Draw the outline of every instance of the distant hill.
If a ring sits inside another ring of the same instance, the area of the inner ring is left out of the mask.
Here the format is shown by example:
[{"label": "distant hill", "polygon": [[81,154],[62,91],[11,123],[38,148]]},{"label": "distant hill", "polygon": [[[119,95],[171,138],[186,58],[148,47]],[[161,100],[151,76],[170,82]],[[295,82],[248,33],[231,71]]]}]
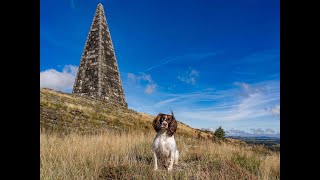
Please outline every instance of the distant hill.
[{"label": "distant hill", "polygon": [[280,150],[280,139],[279,137],[261,136],[253,136],[249,137],[237,136],[228,136],[228,138],[240,140],[245,142],[250,145],[255,145],[257,144],[264,145],[270,149],[275,150]]},{"label": "distant hill", "polygon": [[280,143],[280,138],[278,137],[262,136],[252,136],[248,137],[242,136],[226,136],[229,138],[238,139],[247,140],[266,141],[271,141],[275,142]]},{"label": "distant hill", "polygon": [[[132,131],[153,132],[152,121],[155,117],[155,116],[129,109],[124,109],[103,101],[98,100],[73,94],[65,93],[45,88],[40,88],[40,126],[42,130],[67,133],[73,131],[85,133],[93,133],[101,131],[114,131],[127,132]],[[179,121],[178,122],[177,136],[179,135],[187,137],[212,138],[212,134],[198,129],[195,129]]]}]

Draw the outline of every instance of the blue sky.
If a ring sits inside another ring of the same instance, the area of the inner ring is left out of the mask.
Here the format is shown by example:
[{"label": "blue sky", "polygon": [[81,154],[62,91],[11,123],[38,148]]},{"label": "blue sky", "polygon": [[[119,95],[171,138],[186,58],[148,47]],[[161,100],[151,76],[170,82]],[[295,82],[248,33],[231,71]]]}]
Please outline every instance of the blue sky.
[{"label": "blue sky", "polygon": [[210,128],[215,129],[221,126],[231,134],[256,134],[279,135],[280,131],[280,12],[279,1],[271,0],[228,0],[197,1],[193,0],[167,0],[155,1],[141,0],[131,1],[127,0],[119,1],[114,0],[102,1],[58,0],[54,1],[40,0],[40,86],[67,92],[71,91],[84,46],[98,2],[102,2],[106,15],[120,71],[126,98],[129,108],[154,115],[160,112],[167,113],[172,109],[177,119],[195,128]]}]

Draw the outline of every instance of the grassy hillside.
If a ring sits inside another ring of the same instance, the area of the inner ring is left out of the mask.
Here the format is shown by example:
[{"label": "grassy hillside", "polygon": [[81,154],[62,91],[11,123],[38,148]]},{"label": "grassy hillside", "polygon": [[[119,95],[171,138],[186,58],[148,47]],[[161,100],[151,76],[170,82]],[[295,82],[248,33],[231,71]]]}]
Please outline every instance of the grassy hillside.
[{"label": "grassy hillside", "polygon": [[[40,134],[40,179],[47,179],[143,179],[225,179],[280,179],[280,154],[269,150],[261,146],[248,146],[237,140],[229,139],[220,143],[213,143],[210,139],[211,134],[190,127],[180,122],[175,137],[180,154],[179,166],[175,166],[172,172],[168,173],[165,168],[159,165],[159,171],[153,171],[153,163],[151,146],[155,133],[151,125],[154,116],[123,109],[116,108],[103,102],[63,93],[47,89],[41,89],[40,102],[40,121],[41,125]],[[192,138],[199,136],[203,138]]]},{"label": "grassy hillside", "polygon": [[[74,131],[84,133],[102,132],[111,130],[116,131],[130,132],[131,131],[154,132],[152,126],[152,122],[155,116],[137,112],[129,109],[121,109],[102,101],[92,99],[72,94],[68,94],[44,88],[40,88],[40,120],[41,128],[46,129],[47,132],[51,131],[64,133]],[[177,136],[195,137],[212,138],[212,134],[196,129],[192,128],[184,123],[178,122]]]}]

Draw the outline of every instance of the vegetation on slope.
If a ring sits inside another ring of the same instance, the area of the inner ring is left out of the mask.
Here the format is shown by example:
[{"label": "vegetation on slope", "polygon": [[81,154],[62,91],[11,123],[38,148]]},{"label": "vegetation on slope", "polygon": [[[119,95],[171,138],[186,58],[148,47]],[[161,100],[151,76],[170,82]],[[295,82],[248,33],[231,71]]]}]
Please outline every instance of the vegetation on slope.
[{"label": "vegetation on slope", "polygon": [[[106,102],[92,99],[73,94],[69,94],[56,91],[45,88],[40,88],[40,127],[49,131],[64,133],[76,132],[87,133],[92,133],[108,131],[114,131],[129,132],[133,130],[138,130],[145,133],[150,132],[154,132],[152,125],[152,120],[156,117],[145,113],[141,113],[128,109],[120,108]],[[194,137],[211,138],[212,134],[191,127],[178,121],[177,135],[189,137]]]},{"label": "vegetation on slope", "polygon": [[213,143],[209,140],[197,140],[176,135],[177,146],[180,152],[179,166],[174,166],[174,170],[168,173],[165,167],[159,166],[159,171],[153,171],[153,162],[151,144],[155,133],[143,133],[138,131],[127,133],[107,132],[94,135],[81,135],[74,133],[62,136],[56,133],[48,133],[41,130],[40,141],[41,146],[40,157],[40,175],[41,179],[124,179],[208,179],[227,179],[231,180],[240,179],[279,179],[280,173],[280,154],[273,152],[258,146],[254,147],[238,146],[224,143]]}]

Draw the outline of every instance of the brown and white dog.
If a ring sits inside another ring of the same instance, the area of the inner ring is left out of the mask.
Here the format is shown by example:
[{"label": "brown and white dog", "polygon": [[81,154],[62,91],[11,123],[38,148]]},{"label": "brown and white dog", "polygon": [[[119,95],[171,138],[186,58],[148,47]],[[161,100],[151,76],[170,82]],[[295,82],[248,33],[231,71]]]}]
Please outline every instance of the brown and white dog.
[{"label": "brown and white dog", "polygon": [[[158,170],[158,160],[160,160],[164,159],[164,164],[168,167],[167,170],[170,171],[173,169],[173,164],[178,164],[179,152],[177,149],[176,142],[174,138],[174,133],[176,132],[177,128],[177,122],[175,119],[173,112],[171,112],[171,115],[160,113],[157,116],[153,121],[153,127],[154,129],[157,133],[153,141],[152,148],[153,146],[153,148],[154,170]],[[169,166],[166,165],[169,164]]]}]

